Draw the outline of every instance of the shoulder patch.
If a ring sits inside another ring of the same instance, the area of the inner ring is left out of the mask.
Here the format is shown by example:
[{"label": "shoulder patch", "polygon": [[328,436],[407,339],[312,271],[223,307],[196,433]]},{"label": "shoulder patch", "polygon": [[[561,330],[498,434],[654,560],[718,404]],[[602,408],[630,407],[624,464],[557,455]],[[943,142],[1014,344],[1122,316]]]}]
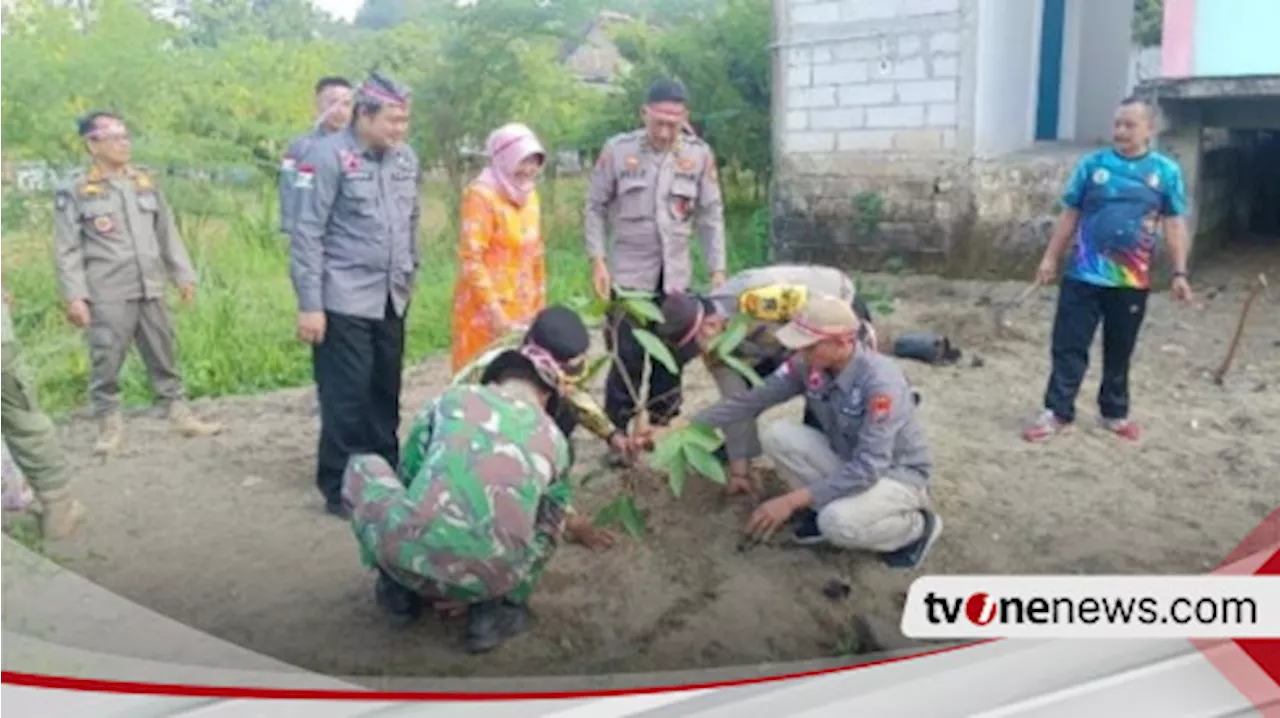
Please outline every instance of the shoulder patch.
[{"label": "shoulder patch", "polygon": [[892,412],[893,404],[892,398],[886,394],[878,394],[870,398],[869,406],[871,419],[877,422],[881,422],[889,418]]},{"label": "shoulder patch", "polygon": [[309,189],[313,186],[314,180],[314,166],[307,164],[298,164],[296,167],[296,178],[294,183],[294,187],[300,189]]}]

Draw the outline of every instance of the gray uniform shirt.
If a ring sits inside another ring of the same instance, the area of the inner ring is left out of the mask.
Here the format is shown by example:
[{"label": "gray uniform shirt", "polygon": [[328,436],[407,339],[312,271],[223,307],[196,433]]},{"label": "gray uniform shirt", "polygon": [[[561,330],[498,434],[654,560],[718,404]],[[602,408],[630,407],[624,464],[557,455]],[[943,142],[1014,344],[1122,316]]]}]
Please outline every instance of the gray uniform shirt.
[{"label": "gray uniform shirt", "polygon": [[860,349],[849,364],[834,378],[823,372],[811,372],[799,357],[794,357],[756,389],[724,400],[698,413],[693,419],[719,428],[757,417],[764,410],[803,394],[837,456],[845,462],[836,474],[810,487],[816,512],[835,500],[863,492],[883,477],[922,487],[926,486],[932,470],[931,452],[915,416],[915,405],[908,382],[894,360],[881,354]]},{"label": "gray uniform shirt", "polygon": [[65,301],[85,300],[100,303],[163,298],[167,280],[179,285],[196,283],[196,274],[176,228],[172,212],[149,169],[134,166],[117,176],[103,177],[96,168],[78,172],[66,183],[55,188],[54,239],[57,273]]},{"label": "gray uniform shirt", "polygon": [[416,154],[405,144],[378,155],[362,145],[351,128],[316,141],[298,163],[295,183],[298,213],[291,231],[291,274],[301,312],[327,311],[372,319],[385,318],[388,297],[397,316],[402,316],[411,297],[419,260],[416,237],[419,219],[421,173]]},{"label": "gray uniform shirt", "polygon": [[[725,272],[726,258],[722,199],[711,149],[703,140],[684,132],[670,151],[661,153],[650,146],[642,129],[612,137],[604,146],[592,174],[586,204],[584,233],[586,250],[592,260],[607,257],[613,282],[620,288],[671,293],[687,290],[693,274],[688,242],[695,226],[701,239],[708,268],[714,272]],[[611,219],[614,237],[611,251],[606,252],[606,231]]]},{"label": "gray uniform shirt", "polygon": [[295,188],[297,164],[314,143],[328,134],[320,127],[316,127],[311,130],[294,138],[290,141],[282,158],[278,174],[278,199],[280,222],[280,231],[286,235],[289,234],[297,213],[296,205],[298,194]]}]

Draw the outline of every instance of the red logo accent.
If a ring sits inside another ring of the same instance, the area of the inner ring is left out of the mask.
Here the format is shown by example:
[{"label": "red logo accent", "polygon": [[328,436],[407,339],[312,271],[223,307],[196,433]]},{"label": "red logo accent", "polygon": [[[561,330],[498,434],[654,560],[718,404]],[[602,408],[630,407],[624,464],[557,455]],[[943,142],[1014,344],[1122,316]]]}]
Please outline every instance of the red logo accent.
[{"label": "red logo accent", "polygon": [[964,607],[966,616],[974,625],[984,626],[989,624],[994,620],[996,613],[996,604],[986,592],[973,593],[965,602]]}]

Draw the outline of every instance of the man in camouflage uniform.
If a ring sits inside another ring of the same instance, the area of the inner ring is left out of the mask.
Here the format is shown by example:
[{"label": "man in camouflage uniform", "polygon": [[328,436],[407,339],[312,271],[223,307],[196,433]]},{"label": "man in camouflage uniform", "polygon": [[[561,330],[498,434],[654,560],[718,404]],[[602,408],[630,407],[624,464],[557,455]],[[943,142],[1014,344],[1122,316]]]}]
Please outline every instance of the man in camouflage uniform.
[{"label": "man in camouflage uniform", "polygon": [[0,360],[2,364],[2,391],[0,395],[0,416],[5,444],[14,462],[30,484],[41,503],[41,533],[46,540],[62,538],[72,533],[83,521],[87,512],[84,506],[71,495],[69,473],[66,466],[64,449],[60,444],[54,424],[40,408],[30,368],[26,363],[9,314],[9,294],[4,292],[3,311],[3,338]]},{"label": "man in camouflage uniform", "polygon": [[[468,606],[467,650],[488,651],[523,630],[529,618],[527,603],[543,569],[563,537],[595,547],[609,546],[613,539],[570,509],[572,453],[570,443],[547,409],[568,383],[563,364],[538,344],[527,343],[493,358],[484,384],[453,384],[419,413],[411,427],[398,471],[377,454],[353,455],[344,477],[343,498],[352,511],[352,525],[365,565],[379,568],[376,596],[400,627],[418,619],[424,602]],[[585,353],[587,332],[577,319],[583,351],[575,359]]]},{"label": "man in camouflage uniform", "polygon": [[278,196],[280,223],[280,231],[288,236],[295,218],[297,194],[295,190],[297,163],[317,140],[345,129],[351,118],[353,101],[351,83],[343,77],[322,77],[315,85],[315,107],[316,117],[310,130],[292,139],[289,143],[281,161],[278,179]]},{"label": "man in camouflage uniform", "polygon": [[817,420],[818,428],[780,419],[767,426],[760,437],[763,450],[793,489],[760,505],[751,516],[746,531],[757,540],[766,539],[791,518],[794,523],[794,540],[801,544],[829,543],[840,548],[876,552],[891,569],[918,568],[942,531],[942,522],[934,510],[928,491],[933,464],[928,443],[916,418],[911,387],[893,358],[867,349],[856,339],[860,321],[847,300],[827,296],[810,299],[776,335],[778,342],[794,354],[759,387],[724,399],[698,413],[693,419],[721,430],[754,419],[769,408],[803,396]]},{"label": "man in camouflage uniform", "polygon": [[[581,320],[573,310],[563,306],[550,306],[537,315],[524,335],[513,334],[506,336],[456,375],[451,385],[483,383],[492,377],[494,360],[508,350],[532,343],[547,349],[562,366],[568,380],[561,395],[554,397],[548,410],[562,432],[569,438],[580,423],[592,434],[605,441],[613,451],[629,455],[633,449],[628,435],[613,425],[585,386],[595,373],[587,364],[585,349],[589,340]],[[581,337],[574,331],[581,326]]]},{"label": "man in camouflage uniform", "polygon": [[[749,319],[741,340],[730,355],[762,377],[777,370],[792,354],[777,339],[777,333],[811,297],[830,296],[850,304],[862,319],[860,340],[873,351],[875,338],[866,304],[857,296],[853,279],[840,269],[816,265],[775,265],[747,270],[735,275],[719,288],[703,295],[685,293],[669,295],[661,306],[664,317],[656,332],[669,346],[677,357],[692,357],[687,348],[694,347],[703,358],[722,396],[729,397],[744,393],[752,387],[748,378],[720,358],[714,344],[732,321],[741,316]],[[750,461],[762,454],[755,420],[751,420],[725,428],[725,444],[720,448],[721,460],[729,462],[729,489],[730,494],[757,494],[758,488],[751,479]],[[817,427],[816,420],[806,406],[805,424]]]},{"label": "man in camouflage uniform", "polygon": [[197,420],[183,403],[183,388],[177,365],[173,319],[163,297],[166,281],[176,283],[185,304],[194,300],[196,275],[178,232],[170,209],[150,170],[131,164],[131,143],[127,127],[117,115],[94,111],[79,122],[79,131],[91,156],[92,165],[55,189],[54,236],[58,273],[69,322],[87,331],[92,361],[90,394],[100,431],[95,452],[109,455],[122,441],[118,376],[130,347],[136,341],[154,390],[164,405],[176,431],[188,437],[219,433],[221,426]]},{"label": "man in camouflage uniform", "polygon": [[[594,169],[588,193],[585,216],[585,246],[593,265],[593,286],[601,299],[615,298],[615,288],[653,292],[659,302],[665,295],[688,290],[692,273],[689,240],[695,226],[702,241],[704,255],[715,287],[723,282],[726,269],[723,208],[714,155],[707,143],[689,131],[685,89],[678,81],[658,80],[649,88],[642,114],[646,128],[611,137],[604,145]],[[623,368],[611,367],[606,383],[605,411],[616,427],[625,430],[636,411],[621,370],[625,371],[632,387],[640,386],[646,354],[634,337],[634,322],[621,310],[610,316],[605,340],[612,342],[611,327],[617,326],[617,353]],[[648,387],[653,424],[662,425],[678,414],[681,401],[681,377],[654,362]],[[612,245],[606,246],[606,229],[612,219]]]}]

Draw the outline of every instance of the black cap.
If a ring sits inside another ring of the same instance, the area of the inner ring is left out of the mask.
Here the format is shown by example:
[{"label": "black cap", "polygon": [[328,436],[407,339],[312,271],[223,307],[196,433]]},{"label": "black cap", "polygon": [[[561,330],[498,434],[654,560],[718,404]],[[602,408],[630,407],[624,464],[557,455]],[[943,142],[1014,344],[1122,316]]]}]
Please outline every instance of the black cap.
[{"label": "black cap", "polygon": [[490,383],[505,371],[518,366],[533,370],[546,390],[556,393],[560,391],[559,382],[551,381],[543,358],[535,362],[532,356],[550,357],[564,374],[574,375],[580,372],[586,365],[569,366],[568,362],[585,354],[589,348],[590,340],[587,328],[579,315],[571,309],[562,305],[553,305],[538,313],[531,325],[520,347],[505,351],[496,356],[482,372],[480,383]]},{"label": "black cap", "polygon": [[697,344],[691,341],[681,344],[681,340],[687,340],[701,319],[716,313],[714,304],[706,298],[696,294],[674,293],[665,297],[660,307],[664,319],[655,329],[655,333],[673,350],[677,363],[682,366],[686,364],[698,355],[699,351]]},{"label": "black cap", "polygon": [[668,102],[687,103],[687,94],[685,86],[677,80],[665,78],[660,78],[651,84],[646,95],[645,104]]},{"label": "black cap", "polygon": [[526,333],[524,343],[533,343],[547,350],[562,365],[586,353],[591,343],[588,330],[578,313],[563,305],[553,305],[538,313]]}]

